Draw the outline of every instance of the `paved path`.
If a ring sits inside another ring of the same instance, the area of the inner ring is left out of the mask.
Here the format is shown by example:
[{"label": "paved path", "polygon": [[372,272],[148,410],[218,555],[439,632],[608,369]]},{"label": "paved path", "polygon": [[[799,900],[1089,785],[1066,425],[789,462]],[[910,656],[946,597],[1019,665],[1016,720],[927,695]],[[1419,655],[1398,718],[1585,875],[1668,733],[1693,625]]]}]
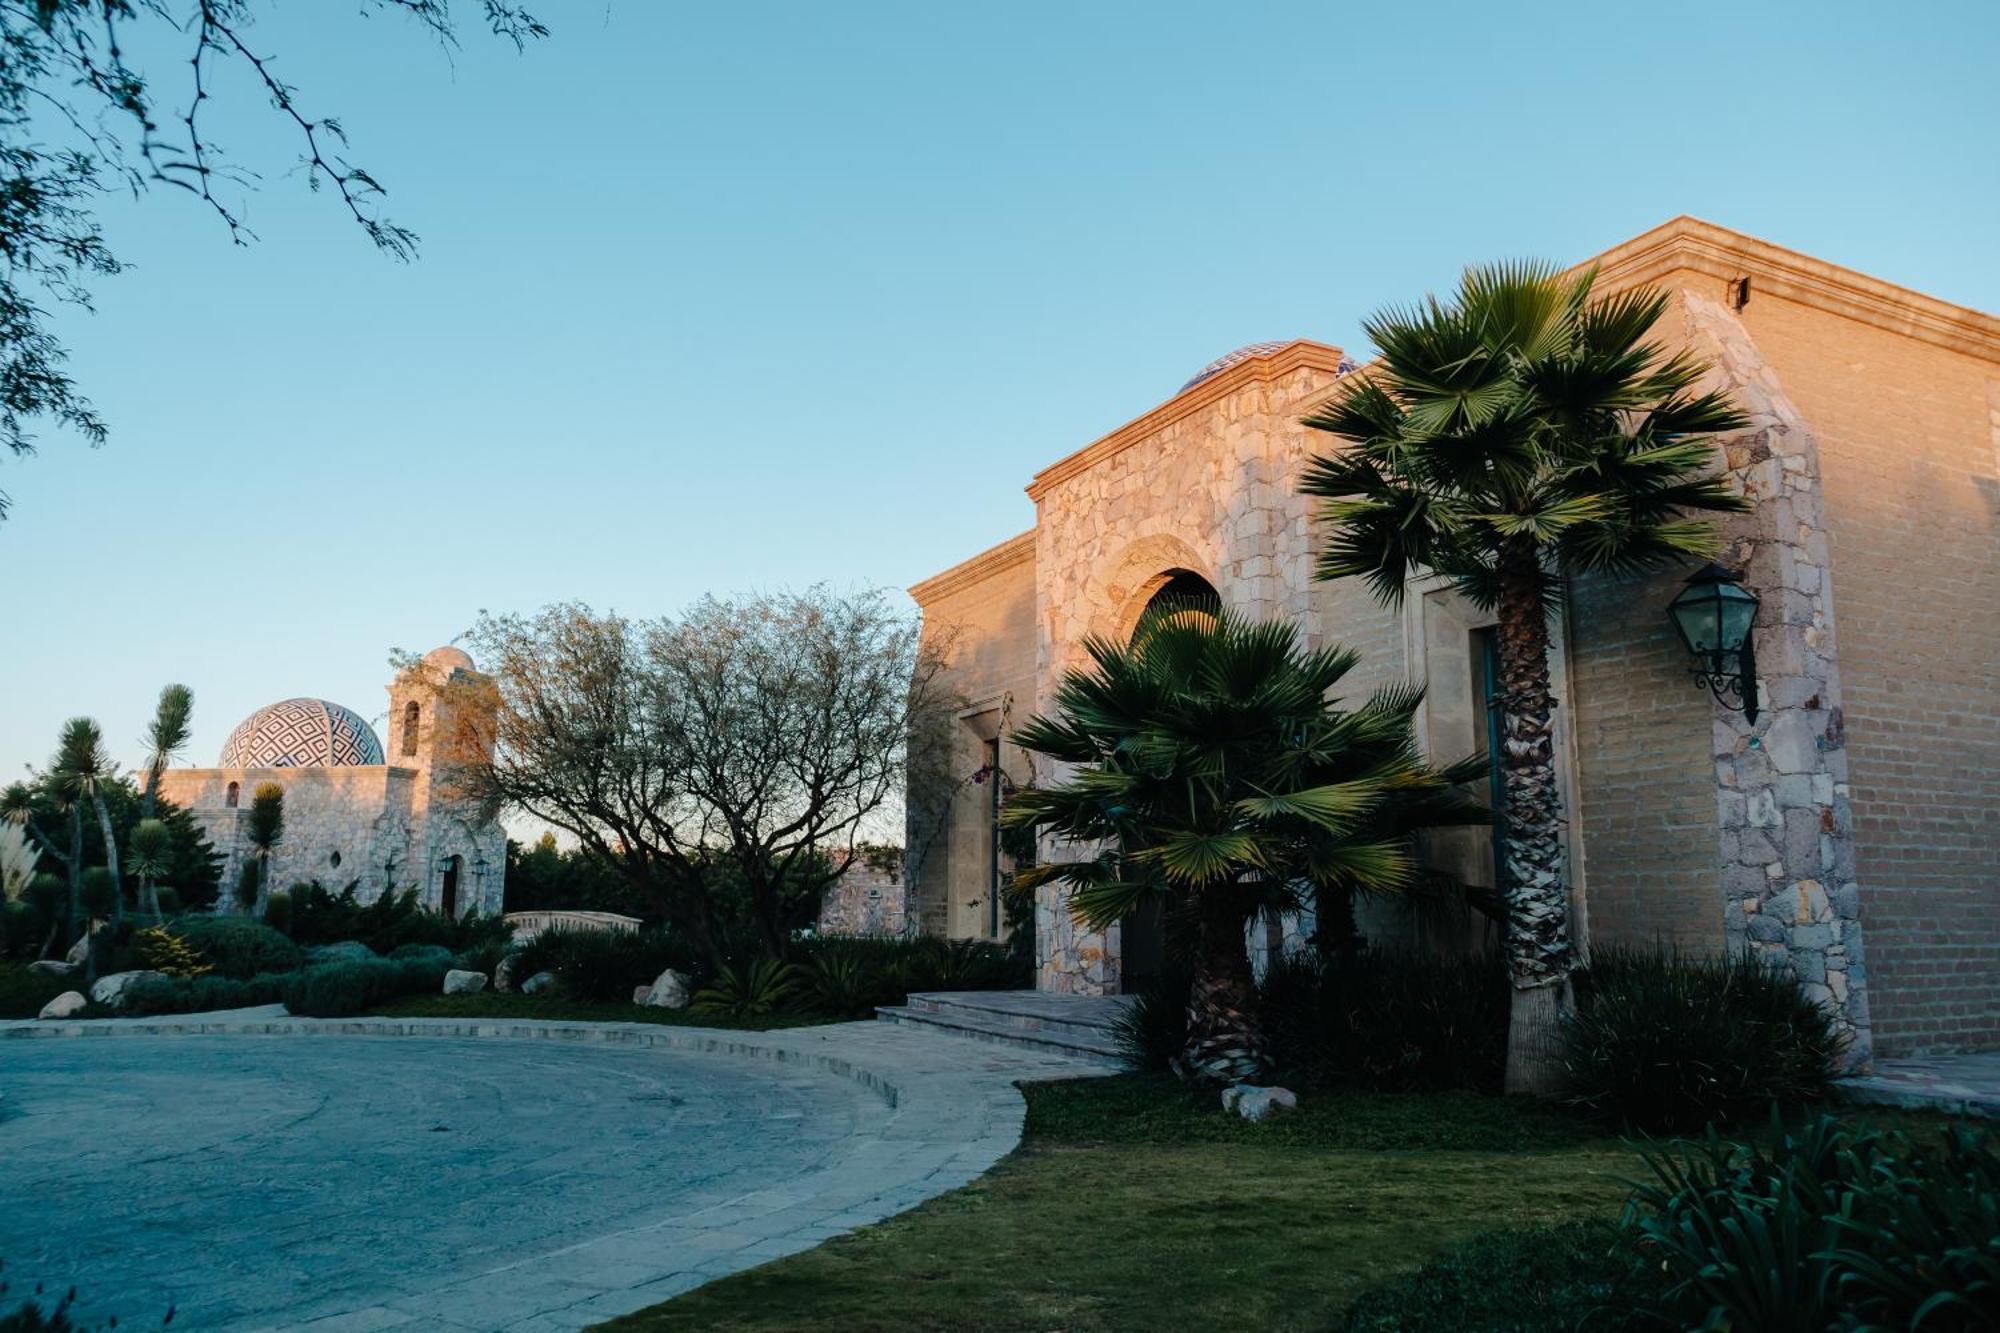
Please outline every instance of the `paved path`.
[{"label": "paved path", "polygon": [[1872,1073],[1840,1080],[1844,1095],[1851,1100],[1907,1107],[1935,1108],[2000,1119],[2000,1051],[1930,1056],[1907,1056],[1875,1060]]},{"label": "paved path", "polygon": [[663,1300],[711,1278],[803,1249],[970,1181],[1018,1143],[1023,1108],[1014,1081],[1103,1072],[1082,1062],[864,1022],[757,1035],[652,1025],[453,1020],[299,1020],[246,1011],[169,1020],[0,1024],[0,1038],[73,1037],[0,1044],[0,1249],[14,1293],[79,1286],[83,1316],[148,1329],[174,1304],[174,1329],[574,1329]]}]

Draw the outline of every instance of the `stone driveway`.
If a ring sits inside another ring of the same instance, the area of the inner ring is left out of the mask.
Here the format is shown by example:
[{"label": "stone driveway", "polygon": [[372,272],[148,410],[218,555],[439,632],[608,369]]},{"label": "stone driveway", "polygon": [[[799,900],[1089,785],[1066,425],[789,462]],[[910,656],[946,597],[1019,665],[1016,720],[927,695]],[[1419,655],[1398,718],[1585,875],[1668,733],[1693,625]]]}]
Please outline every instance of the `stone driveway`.
[{"label": "stone driveway", "polygon": [[652,1025],[450,1020],[303,1020],[246,1011],[181,1019],[0,1025],[0,1082],[0,1253],[13,1294],[78,1287],[87,1321],[118,1315],[121,1328],[153,1328],[172,1305],[175,1329],[577,1329],[886,1217],[973,1179],[1019,1142],[1023,1106],[1014,1081],[1104,1072],[1101,1065],[867,1022],[755,1035]]}]

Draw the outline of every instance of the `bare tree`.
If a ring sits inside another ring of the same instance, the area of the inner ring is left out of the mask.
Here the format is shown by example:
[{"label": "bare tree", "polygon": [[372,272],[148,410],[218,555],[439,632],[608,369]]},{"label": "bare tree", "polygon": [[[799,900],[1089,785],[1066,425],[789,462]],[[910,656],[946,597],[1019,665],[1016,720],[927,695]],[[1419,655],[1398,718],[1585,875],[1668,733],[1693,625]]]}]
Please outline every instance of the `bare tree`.
[{"label": "bare tree", "polygon": [[[899,823],[911,729],[943,705],[936,658],[921,645],[916,620],[877,591],[846,595],[819,586],[805,592],[703,600],[681,616],[638,623],[569,603],[529,616],[484,616],[469,640],[490,678],[492,731],[458,780],[471,791],[567,830],[660,904],[668,920],[713,952],[719,926],[709,871],[720,861],[742,878],[760,950],[775,957],[787,949],[787,900],[803,891],[814,897],[846,870],[870,832]],[[482,709],[456,708],[452,714],[475,718]]]}]

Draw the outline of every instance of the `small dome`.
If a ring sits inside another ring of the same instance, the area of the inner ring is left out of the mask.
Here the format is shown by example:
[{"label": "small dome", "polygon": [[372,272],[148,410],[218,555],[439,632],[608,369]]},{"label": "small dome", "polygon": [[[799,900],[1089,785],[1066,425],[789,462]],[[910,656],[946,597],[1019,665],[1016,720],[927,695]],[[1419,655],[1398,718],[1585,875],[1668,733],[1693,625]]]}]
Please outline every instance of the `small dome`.
[{"label": "small dome", "polygon": [[1292,340],[1278,340],[1253,343],[1238,348],[1207,364],[1181,386],[1182,392],[1246,360],[1270,355],[1289,345]]},{"label": "small dome", "polygon": [[381,744],[368,722],[350,709],[321,699],[295,698],[270,705],[251,714],[231,733],[222,750],[219,766],[225,768],[325,767],[379,765],[385,762]]},{"label": "small dome", "polygon": [[435,648],[424,655],[423,662],[446,674],[456,669],[471,671],[476,669],[472,657],[459,648],[447,645]]}]

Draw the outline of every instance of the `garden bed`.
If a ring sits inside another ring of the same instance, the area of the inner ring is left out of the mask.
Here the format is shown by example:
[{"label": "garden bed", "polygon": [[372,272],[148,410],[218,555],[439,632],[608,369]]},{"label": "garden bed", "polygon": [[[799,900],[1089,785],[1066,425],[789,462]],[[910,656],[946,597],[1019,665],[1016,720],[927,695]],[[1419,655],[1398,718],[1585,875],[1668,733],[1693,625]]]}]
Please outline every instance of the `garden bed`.
[{"label": "garden bed", "polygon": [[792,1012],[774,1013],[752,1018],[736,1018],[720,1014],[695,1015],[687,1011],[626,1003],[581,1001],[557,997],[488,992],[470,994],[406,996],[369,1009],[370,1016],[409,1018],[482,1018],[559,1021],[630,1022],[749,1031],[762,1031],[842,1021],[819,1014]]}]

